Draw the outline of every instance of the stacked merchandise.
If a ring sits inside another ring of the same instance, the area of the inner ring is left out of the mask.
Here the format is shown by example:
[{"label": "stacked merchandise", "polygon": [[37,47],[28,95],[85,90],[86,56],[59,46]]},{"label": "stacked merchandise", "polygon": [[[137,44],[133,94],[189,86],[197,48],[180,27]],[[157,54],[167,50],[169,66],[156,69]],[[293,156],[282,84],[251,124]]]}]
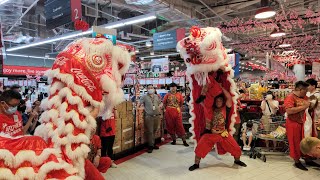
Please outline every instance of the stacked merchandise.
[{"label": "stacked merchandise", "polygon": [[136,109],[136,125],[135,140],[135,144],[138,145],[144,144],[146,141],[144,127],[144,109],[139,107],[139,108]]},{"label": "stacked merchandise", "polygon": [[270,90],[274,92],[275,98],[275,99],[283,101],[285,98],[286,97],[290,94],[292,90],[290,89],[279,89],[275,90]]},{"label": "stacked merchandise", "polygon": [[117,128],[115,142],[113,147],[114,151],[115,154],[133,148],[134,144],[133,136],[134,130],[133,126],[134,118],[133,113],[134,113],[133,109],[133,105],[132,102],[124,102],[116,106],[115,116],[116,118],[116,130]]}]

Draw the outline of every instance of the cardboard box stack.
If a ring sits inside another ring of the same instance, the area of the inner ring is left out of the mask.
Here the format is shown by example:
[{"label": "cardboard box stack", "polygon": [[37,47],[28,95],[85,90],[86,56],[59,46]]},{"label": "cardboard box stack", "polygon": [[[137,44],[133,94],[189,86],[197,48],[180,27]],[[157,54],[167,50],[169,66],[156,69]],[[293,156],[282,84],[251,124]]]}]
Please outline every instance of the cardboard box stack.
[{"label": "cardboard box stack", "polygon": [[121,133],[122,135],[121,131],[122,133],[121,124],[121,119],[118,118],[116,114],[115,116],[116,120],[116,130],[115,141],[113,147],[114,154],[120,153],[121,151],[121,141],[122,143],[121,137],[122,139]]},{"label": "cardboard box stack", "polygon": [[134,122],[133,111],[133,107],[132,102],[125,102],[122,108],[123,112],[123,113],[119,114],[121,115],[122,133],[122,151],[129,150],[127,149],[133,148],[134,144],[134,128],[133,126]]},{"label": "cardboard box stack", "polygon": [[116,106],[115,116],[116,118],[116,130],[117,128],[115,141],[113,149],[114,149],[114,153],[116,154],[129,149],[133,147],[134,146],[133,135],[134,131],[133,124],[134,120],[133,111],[133,104],[130,102],[124,102]]}]

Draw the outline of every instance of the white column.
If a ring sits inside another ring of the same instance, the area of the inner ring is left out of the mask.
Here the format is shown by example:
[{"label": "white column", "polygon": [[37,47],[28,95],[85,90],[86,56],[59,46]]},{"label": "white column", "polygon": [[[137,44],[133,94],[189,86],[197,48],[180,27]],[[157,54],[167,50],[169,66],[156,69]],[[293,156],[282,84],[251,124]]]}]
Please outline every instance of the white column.
[{"label": "white column", "polygon": [[305,64],[295,64],[293,70],[294,74],[295,72],[295,76],[297,79],[297,81],[304,81],[305,79]]}]

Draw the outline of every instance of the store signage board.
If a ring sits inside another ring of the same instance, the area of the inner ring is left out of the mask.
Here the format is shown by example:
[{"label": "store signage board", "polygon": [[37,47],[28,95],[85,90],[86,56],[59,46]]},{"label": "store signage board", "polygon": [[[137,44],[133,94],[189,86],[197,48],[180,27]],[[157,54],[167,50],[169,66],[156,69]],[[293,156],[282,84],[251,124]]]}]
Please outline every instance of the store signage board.
[{"label": "store signage board", "polygon": [[116,41],[117,31],[116,29],[109,29],[101,27],[94,26],[92,27],[93,31],[92,36],[95,37],[99,37],[100,35],[104,35],[103,36],[111,41],[112,41],[113,45],[116,45]]},{"label": "store signage board", "polygon": [[44,72],[51,68],[44,67],[40,67],[22,66],[18,66],[4,65],[3,68],[3,74],[6,75],[40,75],[44,75]]},{"label": "store signage board", "polygon": [[158,59],[152,59],[151,62],[151,71],[155,73],[168,73],[169,71],[169,59],[167,58],[160,58]]},{"label": "store signage board", "polygon": [[45,2],[45,9],[46,25],[47,29],[52,29],[61,26],[82,18],[82,15],[81,0],[49,0]]},{"label": "store signage board", "polygon": [[183,28],[179,29],[178,29],[170,31],[158,33],[155,33],[153,36],[153,47],[154,51],[169,49],[176,48],[177,42],[184,38],[185,36],[185,29]]}]

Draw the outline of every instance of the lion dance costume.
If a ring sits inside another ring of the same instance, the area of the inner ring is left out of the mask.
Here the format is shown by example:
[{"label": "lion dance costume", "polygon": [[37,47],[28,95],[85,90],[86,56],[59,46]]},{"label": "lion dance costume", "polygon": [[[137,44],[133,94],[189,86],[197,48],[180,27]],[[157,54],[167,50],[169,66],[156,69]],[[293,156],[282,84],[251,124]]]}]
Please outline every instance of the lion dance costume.
[{"label": "lion dance costume", "polygon": [[[196,155],[202,158],[212,149],[213,144],[208,141],[208,143],[203,143],[204,140],[199,140],[206,136],[202,136],[206,129],[206,125],[212,120],[215,115],[213,110],[214,98],[222,94],[222,86],[231,95],[232,101],[232,105],[227,116],[225,118],[226,126],[224,134],[219,134],[219,139],[222,138],[221,141],[214,137],[213,139],[217,140],[217,149],[219,154],[224,154],[228,151],[236,157],[234,158],[239,158],[241,154],[241,150],[234,140],[230,135],[225,140],[223,136],[235,133],[234,125],[236,121],[237,100],[236,85],[232,78],[234,76],[232,68],[228,63],[228,59],[226,50],[223,45],[221,40],[222,34],[219,29],[210,27],[204,28],[192,27],[189,37],[187,37],[178,43],[177,48],[184,60],[187,66],[187,76],[189,80],[191,92],[190,109],[191,118],[189,120],[192,126],[190,129],[196,144],[201,145],[200,151],[209,151],[207,152],[199,152],[199,148],[196,148]],[[230,144],[228,140],[232,141],[232,146],[226,146],[226,144]],[[222,114],[226,114],[223,111]]]},{"label": "lion dance costume", "polygon": [[51,70],[46,73],[50,82],[49,97],[42,102],[42,108],[45,110],[40,119],[42,124],[36,129],[35,136],[27,136],[11,137],[4,135],[0,135],[0,179],[85,179],[86,173],[84,168],[86,159],[90,150],[88,146],[92,130],[96,128],[96,121],[91,112],[95,109],[100,109],[103,116],[108,116],[114,106],[122,101],[123,97],[123,92],[121,89],[122,78],[128,69],[130,61],[130,56],[127,51],[117,46],[114,46],[111,41],[101,38],[84,38],[75,41],[69,45],[57,57]]}]

